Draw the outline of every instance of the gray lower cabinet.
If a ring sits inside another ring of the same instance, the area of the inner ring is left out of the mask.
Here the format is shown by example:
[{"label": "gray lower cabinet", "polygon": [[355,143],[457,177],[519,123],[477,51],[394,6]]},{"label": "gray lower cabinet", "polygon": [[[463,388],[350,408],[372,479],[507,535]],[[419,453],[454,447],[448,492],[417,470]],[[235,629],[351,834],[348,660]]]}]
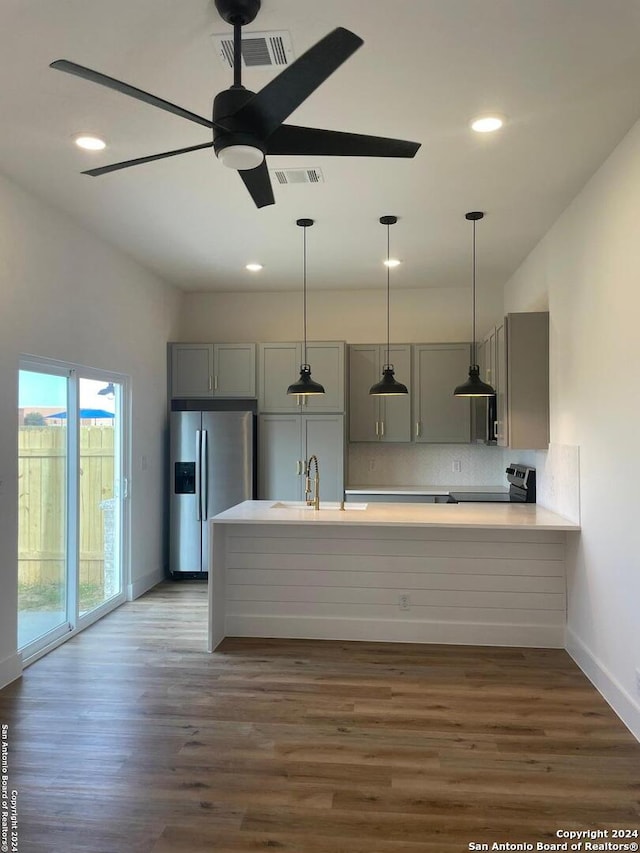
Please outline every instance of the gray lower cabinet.
[{"label": "gray lower cabinet", "polygon": [[468,375],[471,354],[469,343],[445,343],[441,344],[414,344],[414,406],[413,413],[415,441],[419,443],[469,443],[471,439],[471,404],[469,398],[458,398],[453,395],[454,388],[465,380]]},{"label": "gray lower cabinet", "polygon": [[170,393],[172,398],[211,398],[216,397],[237,398],[250,398],[256,396],[256,347],[255,343],[237,344],[212,344],[172,343],[170,347],[171,385]]},{"label": "gray lower cabinet", "polygon": [[326,394],[307,397],[287,394],[287,387],[298,380],[303,359],[303,346],[301,342],[263,343],[258,345],[258,389],[259,411],[263,413],[306,412],[345,412],[345,342],[308,342],[306,357],[311,369],[312,378],[324,386]]},{"label": "gray lower cabinet", "polygon": [[258,488],[259,498],[265,500],[304,500],[304,473],[308,457],[314,454],[318,457],[320,480],[320,500],[342,500],[344,493],[344,461],[345,449],[344,416],[340,414],[282,414],[260,414],[258,426]]},{"label": "gray lower cabinet", "polygon": [[[411,442],[411,393],[399,396],[380,397],[368,395],[370,387],[381,379],[383,366],[387,360],[387,346],[378,344],[349,345],[349,441],[354,442]],[[389,347],[388,358],[394,366],[396,380],[404,383],[411,392],[411,344],[394,344]]]}]

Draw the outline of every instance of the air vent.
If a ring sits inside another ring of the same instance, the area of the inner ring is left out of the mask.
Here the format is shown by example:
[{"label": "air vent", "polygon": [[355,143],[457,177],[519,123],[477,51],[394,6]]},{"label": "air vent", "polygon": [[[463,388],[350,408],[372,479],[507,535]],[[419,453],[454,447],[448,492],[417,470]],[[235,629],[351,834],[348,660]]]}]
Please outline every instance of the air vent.
[{"label": "air vent", "polygon": [[[243,33],[241,43],[243,68],[279,68],[291,64],[294,58],[290,35],[288,31],[254,32]],[[211,37],[214,42],[217,53],[225,67],[233,69],[233,34],[227,33],[222,35],[214,33]]]},{"label": "air vent", "polygon": [[273,170],[272,174],[280,185],[292,184],[316,184],[324,182],[324,179],[321,170],[317,168],[297,168],[293,169],[287,169]]}]

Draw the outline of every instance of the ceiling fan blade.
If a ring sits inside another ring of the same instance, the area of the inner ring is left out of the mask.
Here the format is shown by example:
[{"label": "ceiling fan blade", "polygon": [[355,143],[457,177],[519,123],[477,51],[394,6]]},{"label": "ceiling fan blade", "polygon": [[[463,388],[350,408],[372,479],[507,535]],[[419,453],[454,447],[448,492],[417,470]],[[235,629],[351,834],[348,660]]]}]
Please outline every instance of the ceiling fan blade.
[{"label": "ceiling fan blade", "polygon": [[107,173],[134,166],[194,151],[213,147],[213,142],[211,142],[189,147],[130,160],[92,169],[82,172],[82,174],[93,176],[99,176]]},{"label": "ceiling fan blade", "polygon": [[258,208],[274,204],[275,200],[266,162],[264,160],[261,165],[251,170],[239,170],[239,174],[255,203]]},{"label": "ceiling fan blade", "polygon": [[244,126],[255,127],[262,138],[266,138],[275,131],[302,102],[363,44],[363,40],[353,33],[343,28],[336,28],[302,55],[261,90],[233,115]]},{"label": "ceiling fan blade", "polygon": [[307,155],[393,157],[413,158],[422,144],[397,139],[288,125],[282,125],[267,140],[267,154]]},{"label": "ceiling fan blade", "polygon": [[112,89],[119,92],[209,128],[214,126],[211,121],[151,94],[135,87],[93,70],[67,60],[57,60],[49,64],[51,68],[71,74]]}]

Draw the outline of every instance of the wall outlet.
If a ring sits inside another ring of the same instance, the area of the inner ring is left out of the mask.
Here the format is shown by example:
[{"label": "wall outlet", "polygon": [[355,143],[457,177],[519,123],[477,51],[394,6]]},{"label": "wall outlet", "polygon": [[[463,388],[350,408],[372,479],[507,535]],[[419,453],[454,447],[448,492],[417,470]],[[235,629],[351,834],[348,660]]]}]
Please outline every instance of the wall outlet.
[{"label": "wall outlet", "polygon": [[375,471],[376,467],[376,463],[375,459],[371,458],[368,461],[368,470],[371,472]]},{"label": "wall outlet", "polygon": [[462,470],[462,463],[461,459],[454,459],[452,463],[452,471],[455,473],[460,473]]},{"label": "wall outlet", "polygon": [[410,596],[407,594],[403,594],[399,596],[398,603],[399,609],[406,611],[410,609]]}]

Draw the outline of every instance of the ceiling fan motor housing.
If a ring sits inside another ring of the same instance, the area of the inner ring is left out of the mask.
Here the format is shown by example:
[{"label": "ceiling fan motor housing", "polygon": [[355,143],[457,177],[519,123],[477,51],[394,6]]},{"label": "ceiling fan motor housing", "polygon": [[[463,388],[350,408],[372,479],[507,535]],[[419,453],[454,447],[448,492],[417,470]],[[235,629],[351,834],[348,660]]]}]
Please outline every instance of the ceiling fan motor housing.
[{"label": "ceiling fan motor housing", "polygon": [[228,23],[232,25],[238,24],[244,26],[252,22],[260,10],[261,0],[215,0],[215,5],[221,17]]},{"label": "ceiling fan motor housing", "polygon": [[213,132],[214,150],[217,157],[227,148],[234,146],[246,146],[259,150],[263,155],[267,152],[265,143],[258,135],[247,128],[235,118],[235,113],[248,101],[254,97],[254,93],[244,88],[230,88],[219,93],[214,99],[213,114],[214,128]]}]

